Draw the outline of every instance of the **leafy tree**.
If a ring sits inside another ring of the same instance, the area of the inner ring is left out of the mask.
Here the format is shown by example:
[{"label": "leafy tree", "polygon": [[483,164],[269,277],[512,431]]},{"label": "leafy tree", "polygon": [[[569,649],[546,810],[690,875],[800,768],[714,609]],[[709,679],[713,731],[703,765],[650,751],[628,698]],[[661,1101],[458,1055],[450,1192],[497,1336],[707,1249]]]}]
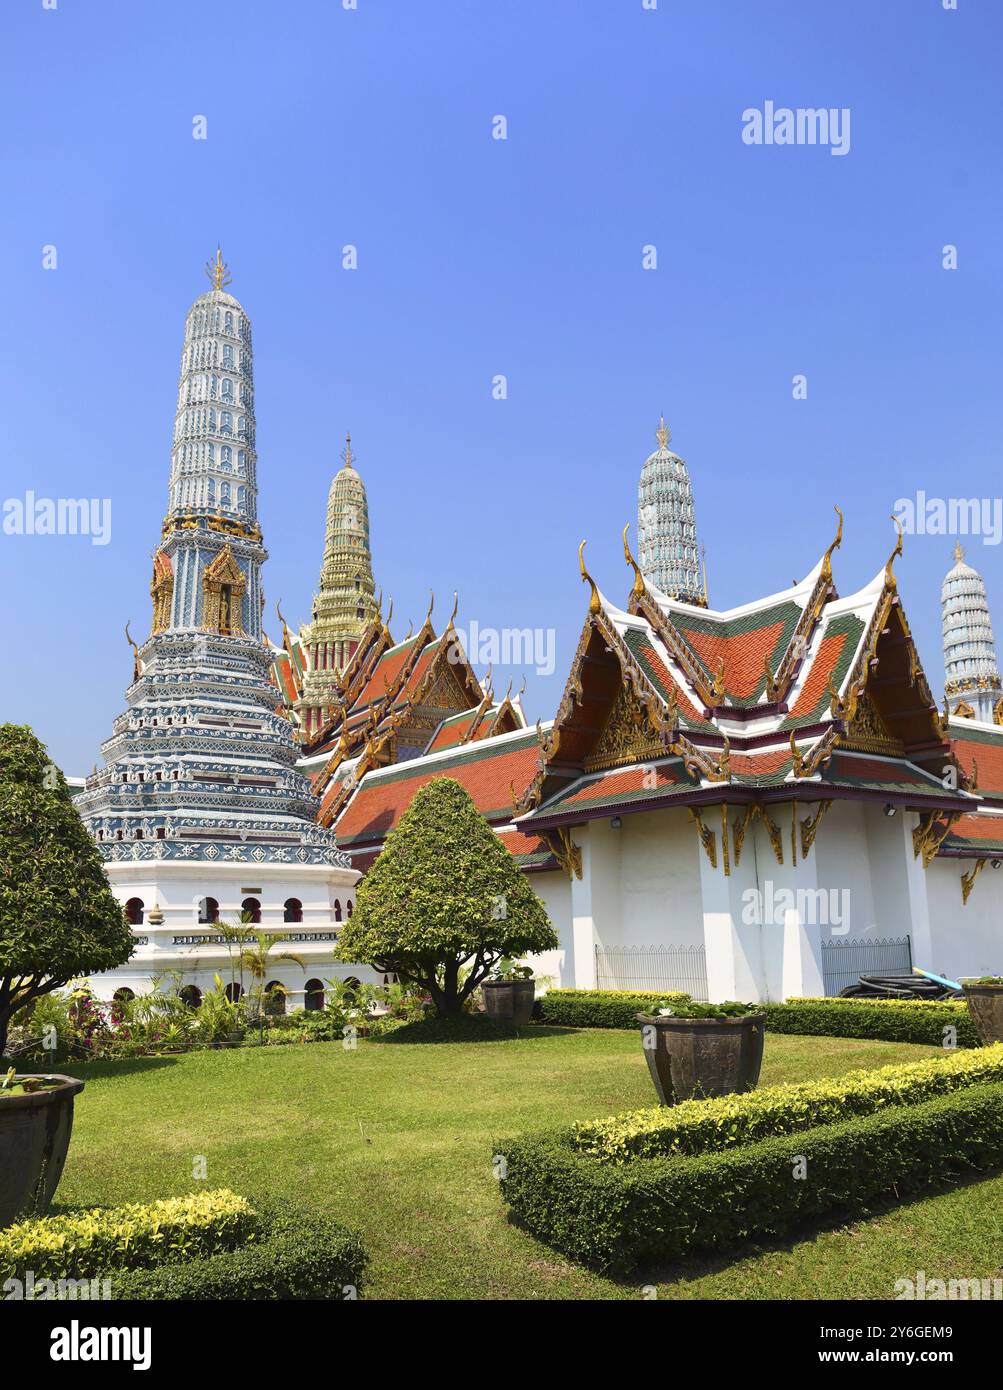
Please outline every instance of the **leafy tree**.
[{"label": "leafy tree", "polygon": [[122,907],[112,894],[97,849],[74,806],[62,773],[51,763],[44,747],[28,726],[0,725],[0,1055],[4,1051],[10,1017],[40,996],[60,988],[76,977],[124,965],[135,947]]},{"label": "leafy tree", "polygon": [[558,941],[543,906],[503,843],[476,808],[466,791],[452,778],[434,778],[418,791],[359,888],[354,913],[340,933],[336,954],[341,961],[364,963],[418,985],[429,993],[439,1015],[455,1015],[500,959],[557,947]]}]

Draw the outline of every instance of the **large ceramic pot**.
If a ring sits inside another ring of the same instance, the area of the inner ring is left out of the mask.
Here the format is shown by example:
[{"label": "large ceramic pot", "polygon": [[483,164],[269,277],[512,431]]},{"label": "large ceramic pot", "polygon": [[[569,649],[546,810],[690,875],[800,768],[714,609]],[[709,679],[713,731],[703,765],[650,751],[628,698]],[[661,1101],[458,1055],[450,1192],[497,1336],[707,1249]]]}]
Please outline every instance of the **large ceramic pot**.
[{"label": "large ceramic pot", "polygon": [[758,1082],[763,1056],[765,1012],[759,1012],[734,1018],[689,1019],[680,1017],[638,1014],[645,1054],[654,1086],[662,1104],[669,1105],[694,1097],[709,1097],[753,1090]]},{"label": "large ceramic pot", "polygon": [[493,1019],[508,1021],[520,1026],[528,1025],[531,1021],[535,997],[535,979],[506,982],[486,982],[481,986],[487,1015]]},{"label": "large ceramic pot", "polygon": [[981,1041],[986,1045],[1003,1041],[1003,984],[961,983],[969,1010]]},{"label": "large ceramic pot", "polygon": [[0,1099],[0,1229],[17,1220],[45,1214],[60,1180],[71,1136],[74,1098],[84,1087],[83,1081],[60,1075],[46,1074],[36,1079],[58,1083],[42,1090]]}]

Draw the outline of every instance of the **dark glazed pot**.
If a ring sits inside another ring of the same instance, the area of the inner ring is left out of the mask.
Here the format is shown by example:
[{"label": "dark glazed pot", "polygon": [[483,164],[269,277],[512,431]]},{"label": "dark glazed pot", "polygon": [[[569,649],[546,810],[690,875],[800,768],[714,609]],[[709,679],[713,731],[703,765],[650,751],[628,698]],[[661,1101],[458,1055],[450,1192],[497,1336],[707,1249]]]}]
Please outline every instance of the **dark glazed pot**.
[{"label": "dark glazed pot", "polygon": [[710,1097],[752,1090],[758,1083],[763,1056],[765,1013],[761,1012],[736,1018],[713,1019],[691,1019],[638,1014],[645,1054],[654,1085],[661,1104],[670,1105],[693,1097]]},{"label": "dark glazed pot", "polygon": [[85,1086],[83,1081],[60,1075],[44,1074],[39,1079],[60,1083],[37,1092],[0,1099],[0,1229],[20,1219],[43,1215],[48,1208],[60,1180],[71,1136],[74,1098]]},{"label": "dark glazed pot", "polygon": [[493,1019],[509,1021],[519,1026],[528,1025],[531,1021],[535,997],[535,979],[510,982],[486,982],[481,986],[487,1015]]},{"label": "dark glazed pot", "polygon": [[969,1010],[981,1041],[985,1045],[1003,1041],[1003,984],[970,984],[962,982],[962,986]]}]

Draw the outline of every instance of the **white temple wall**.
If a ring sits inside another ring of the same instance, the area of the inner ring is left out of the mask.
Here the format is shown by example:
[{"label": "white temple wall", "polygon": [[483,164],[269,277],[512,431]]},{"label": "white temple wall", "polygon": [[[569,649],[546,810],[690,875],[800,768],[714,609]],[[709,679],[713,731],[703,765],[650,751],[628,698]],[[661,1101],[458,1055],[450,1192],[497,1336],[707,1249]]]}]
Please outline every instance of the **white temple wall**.
[{"label": "white temple wall", "polygon": [[964,977],[978,977],[984,974],[1003,974],[1003,868],[997,871],[987,864],[976,879],[967,904],[963,904],[960,881],[962,874],[974,867],[975,859],[936,858],[927,871],[932,944],[929,968],[954,980]]},{"label": "white temple wall", "polygon": [[535,954],[527,958],[539,980],[547,984],[538,983],[538,992],[545,988],[574,988],[572,915],[571,904],[571,885],[566,873],[562,869],[527,874],[527,882],[542,900],[551,923],[559,939],[558,949]]},{"label": "white temple wall", "polygon": [[703,942],[701,884],[695,829],[687,814],[681,809],[640,813],[623,817],[621,829],[609,834],[619,837],[622,892],[621,918],[622,944],[639,946],[663,944],[698,946]]}]

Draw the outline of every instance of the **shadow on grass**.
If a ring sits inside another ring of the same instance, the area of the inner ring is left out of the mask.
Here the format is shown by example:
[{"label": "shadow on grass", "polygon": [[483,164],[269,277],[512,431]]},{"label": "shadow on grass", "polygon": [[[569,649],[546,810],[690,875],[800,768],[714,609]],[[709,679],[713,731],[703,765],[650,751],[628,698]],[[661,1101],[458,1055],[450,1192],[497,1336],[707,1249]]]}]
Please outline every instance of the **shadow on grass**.
[{"label": "shadow on grass", "polygon": [[539,1040],[547,1037],[574,1034],[578,1029],[531,1025],[523,1027],[478,1016],[462,1015],[457,1018],[429,1018],[406,1024],[385,1034],[372,1037],[368,1041],[373,1044],[389,1045],[393,1044],[484,1043],[523,1040]]},{"label": "shadow on grass", "polygon": [[173,1065],[189,1053],[108,1059],[70,1060],[52,1067],[52,1071],[86,1081],[149,1072]]}]

